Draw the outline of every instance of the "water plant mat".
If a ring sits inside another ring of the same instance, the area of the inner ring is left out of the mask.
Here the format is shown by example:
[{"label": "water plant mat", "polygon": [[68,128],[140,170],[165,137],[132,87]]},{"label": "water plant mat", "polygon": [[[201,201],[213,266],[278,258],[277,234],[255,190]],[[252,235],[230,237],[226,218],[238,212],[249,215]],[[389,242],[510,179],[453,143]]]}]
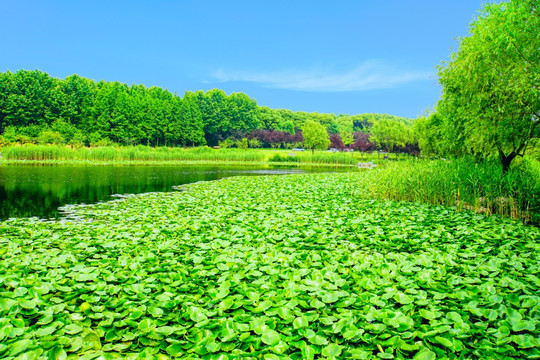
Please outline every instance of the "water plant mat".
[{"label": "water plant mat", "polygon": [[539,359],[540,297],[540,230],[515,221],[433,206],[368,199],[363,173],[349,173],[230,178],[220,181],[187,185],[177,192],[144,194],[102,204],[77,207],[74,212],[78,220],[45,222],[34,219],[16,219],[0,223],[0,358],[7,359],[183,358],[188,359],[418,359]]}]

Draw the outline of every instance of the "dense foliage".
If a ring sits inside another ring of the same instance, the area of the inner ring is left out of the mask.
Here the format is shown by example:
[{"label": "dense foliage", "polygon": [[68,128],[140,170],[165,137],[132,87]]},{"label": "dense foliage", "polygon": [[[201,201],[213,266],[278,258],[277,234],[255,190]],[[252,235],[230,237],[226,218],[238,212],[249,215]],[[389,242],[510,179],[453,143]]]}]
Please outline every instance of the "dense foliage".
[{"label": "dense foliage", "polygon": [[421,132],[420,145],[425,151],[458,155],[474,153],[479,159],[494,156],[498,157],[503,167],[503,171],[507,172],[512,161],[515,157],[524,155],[535,139],[540,137],[540,58],[540,0],[512,0],[505,2],[485,5],[480,15],[470,26],[470,35],[460,41],[458,52],[452,54],[452,59],[439,69],[439,79],[443,89],[442,98],[437,106],[437,113],[422,121],[418,128]]},{"label": "dense foliage", "polygon": [[16,142],[23,143],[61,144],[66,143],[73,146],[122,144],[127,145],[176,146],[217,145],[223,142],[226,147],[242,147],[242,141],[258,140],[247,145],[251,147],[299,147],[303,141],[301,130],[308,120],[321,125],[330,133],[340,137],[346,146],[354,143],[353,134],[359,131],[369,133],[372,125],[381,119],[410,123],[410,120],[383,114],[341,115],[300,112],[258,106],[255,100],[242,93],[225,94],[222,90],[187,92],[182,97],[157,87],[146,88],[142,85],[128,85],[117,82],[94,81],[75,75],[69,76],[65,79],[58,79],[38,70],[32,71],[21,70],[14,73],[8,72],[0,73],[0,144]]},{"label": "dense foliage", "polygon": [[540,224],[540,162],[529,158],[518,161],[507,173],[503,172],[499,164],[494,160],[480,163],[471,158],[462,158],[449,161],[431,160],[418,161],[412,160],[386,164],[385,168],[375,169],[369,191],[374,198],[390,199],[449,206],[455,206],[459,209],[471,210],[486,214],[494,214],[521,219],[524,223]]},{"label": "dense foliage", "polygon": [[315,149],[326,150],[330,144],[330,140],[327,132],[325,128],[320,124],[313,121],[307,121],[302,129],[304,140],[304,146],[307,148],[312,150],[313,153]]},{"label": "dense foliage", "polygon": [[29,218],[0,222],[0,356],[5,359],[45,357],[62,359],[133,358],[231,359],[242,357],[273,359],[355,358],[412,359],[519,359],[539,357],[538,331],[540,254],[538,230],[512,221],[424,205],[367,200],[367,173],[353,173],[229,179],[183,187],[182,192],[143,195],[104,204],[76,207],[73,214],[79,221],[41,222]]}]

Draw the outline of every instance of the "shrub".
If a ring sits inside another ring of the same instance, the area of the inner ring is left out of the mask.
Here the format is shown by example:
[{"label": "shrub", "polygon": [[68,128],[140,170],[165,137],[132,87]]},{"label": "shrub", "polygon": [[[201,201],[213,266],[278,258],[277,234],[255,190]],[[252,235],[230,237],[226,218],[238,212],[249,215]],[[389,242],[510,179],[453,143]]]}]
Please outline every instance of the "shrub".
[{"label": "shrub", "polygon": [[57,131],[48,130],[44,130],[39,134],[38,138],[38,142],[41,144],[61,144],[65,141],[61,134]]}]

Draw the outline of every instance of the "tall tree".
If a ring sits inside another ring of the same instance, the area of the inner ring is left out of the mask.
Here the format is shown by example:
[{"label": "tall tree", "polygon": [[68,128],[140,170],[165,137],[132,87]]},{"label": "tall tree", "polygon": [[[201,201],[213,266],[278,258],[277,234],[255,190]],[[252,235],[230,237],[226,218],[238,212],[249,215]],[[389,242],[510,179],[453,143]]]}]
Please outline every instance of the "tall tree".
[{"label": "tall tree", "polygon": [[190,92],[186,92],[182,100],[183,108],[184,109],[182,113],[184,118],[185,130],[185,139],[188,144],[195,145],[200,145],[205,143],[202,114],[197,103],[196,98],[194,93]]},{"label": "tall tree", "polygon": [[77,127],[81,126],[82,127],[87,126],[94,121],[94,104],[97,90],[95,82],[89,79],[84,78],[77,75],[71,75],[59,83],[59,89],[65,94],[66,100],[65,108],[62,112],[62,117],[63,117],[72,124]]},{"label": "tall tree", "polygon": [[540,0],[512,0],[496,4],[486,4],[478,18],[470,26],[470,36],[462,39],[457,52],[452,55],[451,60],[439,68],[439,80],[443,88],[443,94],[437,108],[446,120],[446,128],[455,127],[462,129],[465,144],[472,152],[483,156],[498,155],[502,166],[503,172],[507,172],[513,159],[517,156],[523,156],[531,140],[540,137]]},{"label": "tall tree", "polygon": [[52,119],[49,115],[53,107],[57,107],[53,100],[58,100],[58,96],[52,95],[58,83],[57,79],[51,77],[46,73],[36,70],[33,71],[21,70],[15,73],[7,72],[2,74],[0,78],[0,118],[3,127],[8,126],[28,126],[34,124],[41,126],[51,123]]}]

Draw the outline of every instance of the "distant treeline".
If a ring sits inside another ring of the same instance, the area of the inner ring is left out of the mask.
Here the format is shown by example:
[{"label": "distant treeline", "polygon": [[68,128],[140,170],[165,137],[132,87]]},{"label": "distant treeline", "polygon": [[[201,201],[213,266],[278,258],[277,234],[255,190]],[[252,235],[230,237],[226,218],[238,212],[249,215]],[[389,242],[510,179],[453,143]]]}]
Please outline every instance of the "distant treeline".
[{"label": "distant treeline", "polygon": [[370,132],[372,125],[380,120],[410,125],[412,120],[389,115],[377,114],[343,115],[300,112],[258,106],[255,100],[242,93],[227,94],[221,90],[186,92],[183,97],[158,87],[147,88],[143,85],[128,85],[117,82],[95,81],[76,75],[69,76],[64,79],[55,78],[39,70],[0,73],[0,132],[4,143],[15,142],[66,143],[74,145],[105,145],[116,143],[125,145],[182,146],[212,145],[233,143],[244,138],[254,140],[250,144],[268,147],[287,147],[302,142],[301,129],[306,121],[311,120],[323,125],[334,139],[333,144],[349,146],[360,138],[364,148],[369,146],[369,136],[362,135]]}]

